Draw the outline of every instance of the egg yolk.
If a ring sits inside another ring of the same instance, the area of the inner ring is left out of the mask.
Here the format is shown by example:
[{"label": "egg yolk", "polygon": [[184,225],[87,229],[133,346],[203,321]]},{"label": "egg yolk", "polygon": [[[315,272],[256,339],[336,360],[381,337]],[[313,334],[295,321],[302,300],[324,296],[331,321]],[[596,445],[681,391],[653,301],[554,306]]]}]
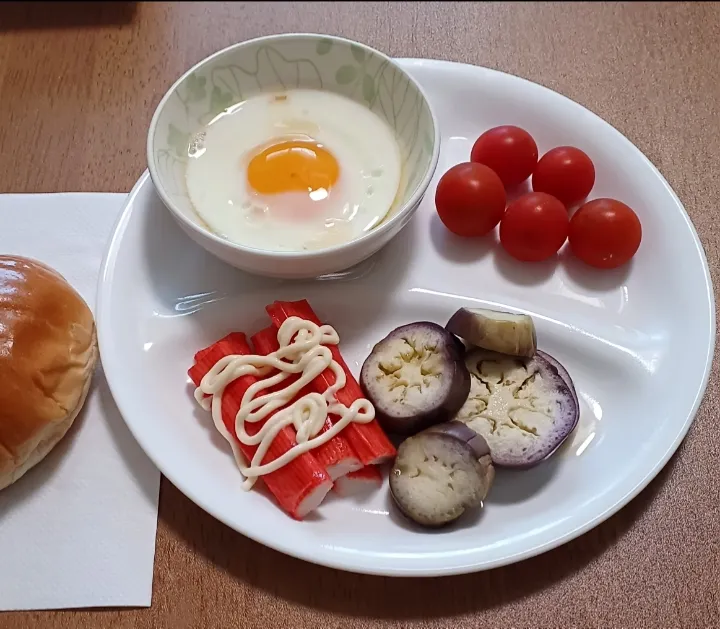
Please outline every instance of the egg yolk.
[{"label": "egg yolk", "polygon": [[311,193],[323,189],[328,192],[339,178],[339,165],[334,156],[320,144],[312,141],[290,140],[273,144],[254,156],[247,167],[247,178],[251,187],[260,194],[271,194],[300,191]]}]

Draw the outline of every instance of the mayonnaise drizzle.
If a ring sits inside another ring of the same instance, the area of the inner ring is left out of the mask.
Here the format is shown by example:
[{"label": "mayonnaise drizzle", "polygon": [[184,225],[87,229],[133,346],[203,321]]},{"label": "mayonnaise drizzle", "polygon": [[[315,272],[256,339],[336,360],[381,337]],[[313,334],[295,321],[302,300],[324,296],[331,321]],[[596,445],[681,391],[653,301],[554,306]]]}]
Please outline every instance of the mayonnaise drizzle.
[{"label": "mayonnaise drizzle", "polygon": [[[358,399],[348,407],[338,402],[334,396],[346,385],[346,375],[339,363],[334,360],[328,345],[338,345],[339,338],[335,329],[328,325],[320,326],[298,317],[290,317],[284,321],[278,331],[279,349],[267,356],[253,355],[233,355],[222,358],[207,373],[195,391],[195,398],[205,410],[210,410],[216,428],[230,444],[237,464],[246,479],[242,487],[248,491],[260,476],[277,470],[302,454],[329,441],[351,422],[370,423],[375,417],[374,406],[365,398]],[[235,422],[235,433],[238,441],[247,445],[258,445],[249,467],[232,434],[223,423],[221,409],[223,390],[234,380],[247,374],[260,379],[245,391]],[[286,426],[294,426],[297,444],[280,456],[267,464],[261,464],[276,435]],[[309,393],[282,409],[307,385],[328,368],[335,374],[335,382],[323,394]],[[262,392],[283,382],[294,374],[300,374],[298,379],[279,390],[263,394]],[[255,435],[249,435],[246,430],[246,423],[265,422]],[[330,429],[321,433],[329,413],[337,416],[337,420]],[[279,372],[268,377],[275,369]]]}]

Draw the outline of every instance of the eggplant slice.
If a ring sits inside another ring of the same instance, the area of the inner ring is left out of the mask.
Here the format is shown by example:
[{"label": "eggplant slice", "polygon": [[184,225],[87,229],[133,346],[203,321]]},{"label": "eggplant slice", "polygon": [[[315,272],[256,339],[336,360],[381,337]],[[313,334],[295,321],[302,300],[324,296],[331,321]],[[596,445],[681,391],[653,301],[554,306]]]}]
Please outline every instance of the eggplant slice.
[{"label": "eggplant slice", "polygon": [[[539,463],[554,453],[576,426],[579,418],[579,407],[574,389],[569,387],[556,366],[538,354],[532,359],[520,359],[475,348],[467,354],[465,361],[471,376],[471,389],[468,398],[456,418],[485,438],[490,448],[493,462],[500,467],[529,468]],[[572,382],[562,368],[572,387]]]},{"label": "eggplant slice", "polygon": [[488,350],[510,355],[530,358],[535,355],[537,342],[534,322],[528,314],[517,314],[487,309],[460,308],[450,319],[446,325],[447,330],[465,340],[468,344]]},{"label": "eggplant slice", "polygon": [[557,370],[558,374],[563,380],[568,387],[579,410],[579,401],[574,384],[569,374],[563,365],[553,357],[545,352],[537,349],[537,354],[554,368]]},{"label": "eggplant slice", "polygon": [[412,435],[429,426],[452,419],[466,400],[470,390],[470,377],[463,359],[462,346],[455,337],[442,327],[432,322],[418,322],[398,327],[375,346],[363,365],[360,377],[360,383],[365,394],[375,407],[377,419],[386,431],[400,435]]},{"label": "eggplant slice", "polygon": [[[494,469],[484,440],[467,428],[469,435],[463,433],[464,426],[448,427],[458,422],[451,422],[424,431],[407,439],[400,445],[396,459],[390,474],[389,485],[395,503],[404,515],[422,526],[431,527],[443,526],[457,519],[468,509],[481,506],[492,484],[494,477]],[[485,452],[478,458],[477,452]]]},{"label": "eggplant slice", "polygon": [[425,430],[424,433],[438,433],[447,434],[454,437],[459,440],[465,442],[473,451],[475,458],[479,460],[483,457],[490,454],[490,450],[485,438],[478,434],[463,423],[459,421],[454,420],[446,423],[436,425]]}]

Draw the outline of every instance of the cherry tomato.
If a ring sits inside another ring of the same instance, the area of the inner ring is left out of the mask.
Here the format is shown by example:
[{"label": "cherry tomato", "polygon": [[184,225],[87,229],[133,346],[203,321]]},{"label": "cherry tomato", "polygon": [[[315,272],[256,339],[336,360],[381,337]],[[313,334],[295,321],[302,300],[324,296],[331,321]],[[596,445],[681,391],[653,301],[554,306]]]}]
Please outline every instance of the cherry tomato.
[{"label": "cherry tomato", "polygon": [[548,151],[538,162],[532,175],[532,187],[534,191],[547,193],[556,197],[568,207],[575,205],[587,197],[595,183],[595,171],[593,163],[587,155],[579,149],[568,146],[561,146]]},{"label": "cherry tomato", "polygon": [[501,244],[508,253],[518,260],[532,262],[542,261],[554,255],[567,239],[569,219],[566,208],[557,198],[543,192],[531,192],[520,197],[509,205],[502,219],[499,232]]},{"label": "cherry tomato", "polygon": [[632,209],[623,203],[613,199],[601,198],[586,203],[579,208],[570,221],[569,232],[569,241],[572,252],[581,260],[591,266],[603,269],[615,268],[627,263],[637,251],[641,243],[642,231],[640,220]]},{"label": "cherry tomato", "polygon": [[437,212],[444,225],[452,232],[459,236],[468,237],[484,236],[494,228],[503,216],[506,200],[505,190],[499,177],[489,168],[481,164],[468,162],[455,165],[443,175],[438,184],[435,197]]},{"label": "cherry tomato", "polygon": [[531,175],[537,163],[538,157],[537,145],[531,135],[523,129],[515,126],[506,125],[493,128],[483,133],[475,142],[471,154],[471,161],[486,165],[496,172],[506,187],[510,188],[523,182]]}]

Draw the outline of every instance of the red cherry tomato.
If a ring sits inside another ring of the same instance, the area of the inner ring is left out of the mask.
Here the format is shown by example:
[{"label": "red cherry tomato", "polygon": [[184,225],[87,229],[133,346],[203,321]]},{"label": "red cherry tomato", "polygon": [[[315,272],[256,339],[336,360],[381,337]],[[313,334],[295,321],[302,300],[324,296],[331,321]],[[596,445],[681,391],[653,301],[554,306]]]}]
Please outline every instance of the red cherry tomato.
[{"label": "red cherry tomato", "polygon": [[554,255],[567,239],[569,219],[566,208],[559,200],[545,193],[531,192],[520,197],[508,206],[500,224],[500,242],[507,252],[518,260],[532,262],[542,261]]},{"label": "red cherry tomato", "polygon": [[468,162],[455,165],[443,175],[438,184],[435,197],[437,212],[444,225],[455,234],[464,237],[473,237],[484,236],[494,228],[503,216],[506,200],[505,190],[499,177],[489,168],[481,164]]},{"label": "red cherry tomato", "polygon": [[538,157],[537,145],[531,135],[523,129],[515,126],[506,125],[493,128],[483,133],[475,142],[471,154],[471,161],[486,165],[496,172],[506,187],[513,187],[525,181],[532,173],[537,163]]},{"label": "red cherry tomato", "polygon": [[612,199],[603,198],[593,200],[581,206],[571,219],[569,229],[569,241],[572,252],[581,260],[591,266],[603,269],[615,268],[626,264],[638,250],[642,237],[642,230],[640,220],[632,209],[623,203]]},{"label": "red cherry tomato", "polygon": [[587,155],[579,149],[568,146],[561,146],[548,151],[538,162],[532,175],[532,187],[534,191],[547,193],[556,197],[568,207],[575,205],[587,197],[593,187],[595,180],[595,171],[593,163]]}]

